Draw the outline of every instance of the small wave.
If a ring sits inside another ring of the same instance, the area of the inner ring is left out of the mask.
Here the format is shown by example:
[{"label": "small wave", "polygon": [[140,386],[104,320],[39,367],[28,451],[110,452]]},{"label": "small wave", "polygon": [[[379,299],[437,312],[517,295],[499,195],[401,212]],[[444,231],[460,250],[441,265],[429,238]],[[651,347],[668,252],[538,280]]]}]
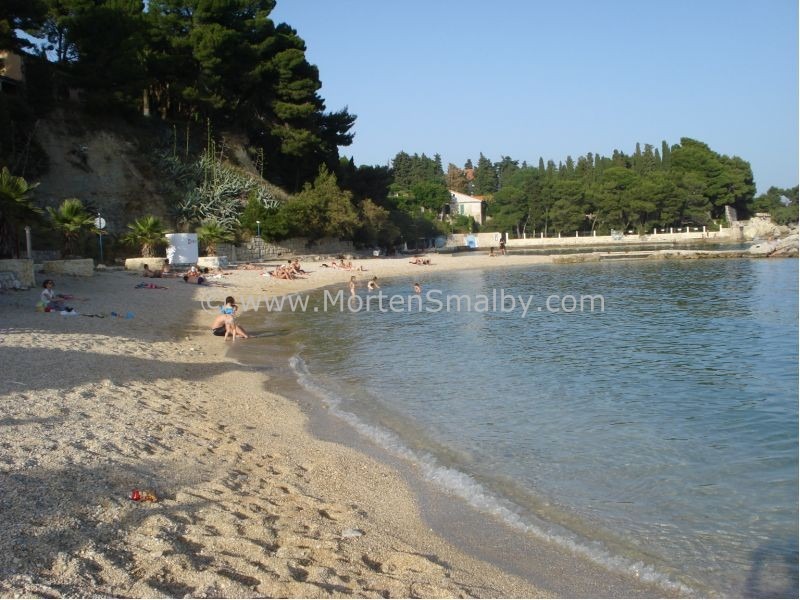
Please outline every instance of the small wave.
[{"label": "small wave", "polygon": [[511,502],[493,494],[473,478],[458,470],[441,465],[433,455],[413,451],[394,433],[384,428],[367,423],[354,414],[342,408],[343,400],[340,396],[318,384],[309,372],[305,362],[298,353],[290,358],[289,363],[302,387],[319,399],[333,415],[349,424],[360,434],[391,453],[418,466],[424,478],[446,491],[460,498],[479,511],[492,515],[513,528],[574,552],[609,570],[632,575],[642,581],[690,596],[697,595],[693,589],[659,572],[652,566],[609,553],[600,542],[582,542],[569,532],[551,524],[538,526],[528,522],[519,515],[518,510]]}]

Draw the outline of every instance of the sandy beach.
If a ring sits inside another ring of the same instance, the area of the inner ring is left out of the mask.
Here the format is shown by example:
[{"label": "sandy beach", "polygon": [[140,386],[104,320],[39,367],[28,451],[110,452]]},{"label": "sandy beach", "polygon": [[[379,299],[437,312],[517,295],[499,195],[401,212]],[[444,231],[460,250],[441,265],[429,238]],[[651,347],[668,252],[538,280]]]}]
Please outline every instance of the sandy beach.
[{"label": "sandy beach", "polygon": [[[261,276],[261,270],[237,270],[212,280],[213,286],[191,286],[178,279],[146,279],[125,271],[98,271],[93,278],[56,277],[56,290],[82,298],[71,303],[85,316],[68,317],[34,310],[41,288],[0,294],[0,360],[3,366],[0,390],[2,446],[0,469],[0,597],[547,597],[559,594],[509,574],[466,553],[431,530],[422,517],[413,492],[401,472],[350,447],[317,439],[309,431],[307,415],[293,402],[271,391],[270,374],[226,360],[227,343],[208,331],[215,314],[202,309],[202,300],[302,292],[325,286],[345,285],[354,273],[362,287],[370,277],[398,277],[428,283],[443,270],[551,263],[547,256],[432,256],[433,265],[410,265],[407,258],[354,260],[367,271],[352,272],[323,268],[319,262],[302,263],[312,273],[305,279],[281,281]],[[135,502],[130,499],[132,489],[153,490],[159,502]],[[169,289],[136,289],[141,281],[163,285]],[[573,575],[560,563],[558,576],[568,579]],[[598,583],[598,592],[612,593]]]}]

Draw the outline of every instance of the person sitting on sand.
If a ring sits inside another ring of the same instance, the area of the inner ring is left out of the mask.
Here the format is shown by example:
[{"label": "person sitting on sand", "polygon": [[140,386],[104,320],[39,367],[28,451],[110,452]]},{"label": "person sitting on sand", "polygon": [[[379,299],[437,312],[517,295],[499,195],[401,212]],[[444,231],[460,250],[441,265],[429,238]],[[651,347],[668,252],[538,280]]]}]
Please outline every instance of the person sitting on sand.
[{"label": "person sitting on sand", "polygon": [[231,295],[225,298],[225,304],[220,309],[221,314],[225,316],[225,331],[224,340],[227,341],[229,334],[234,342],[237,335],[236,321],[235,321],[238,310],[238,306],[236,305],[235,300]]},{"label": "person sitting on sand", "polygon": [[50,279],[46,279],[43,283],[43,290],[40,297],[41,301],[44,305],[45,310],[50,311],[66,311],[71,312],[73,309],[64,304],[64,300],[70,300],[74,298],[73,296],[69,295],[55,293],[54,288],[54,280]]},{"label": "person sitting on sand", "polygon": [[172,271],[168,261],[166,259],[163,263],[161,271],[161,277],[172,277],[175,275]]},{"label": "person sitting on sand", "polygon": [[307,274],[307,271],[303,270],[300,265],[299,259],[295,258],[292,262],[292,267],[295,273],[303,274]]},{"label": "person sitting on sand", "polygon": [[301,273],[306,273],[297,267],[294,261],[290,259],[286,261],[288,264],[283,268],[291,274],[292,278],[300,278],[302,277]]},{"label": "person sitting on sand", "polygon": [[[216,317],[211,326],[212,334],[221,337],[226,335],[228,315],[221,313]],[[248,334],[239,324],[234,322],[234,324],[236,335],[244,339],[248,339]],[[226,305],[230,299],[230,303],[235,305],[235,301],[232,296],[231,297],[226,298]]]}]

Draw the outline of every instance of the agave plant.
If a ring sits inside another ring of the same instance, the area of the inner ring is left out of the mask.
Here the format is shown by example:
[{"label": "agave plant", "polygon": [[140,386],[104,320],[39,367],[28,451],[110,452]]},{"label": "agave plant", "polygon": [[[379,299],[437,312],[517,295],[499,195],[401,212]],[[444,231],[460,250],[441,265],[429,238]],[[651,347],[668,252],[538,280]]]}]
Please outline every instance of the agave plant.
[{"label": "agave plant", "polygon": [[229,242],[233,240],[233,236],[230,231],[226,229],[217,221],[213,219],[208,219],[201,224],[196,231],[199,240],[205,247],[208,256],[216,256],[216,244],[224,242]]},{"label": "agave plant", "polygon": [[86,209],[81,201],[76,198],[70,198],[64,200],[57,210],[49,206],[47,209],[54,228],[60,231],[64,237],[64,251],[65,255],[72,255],[74,250],[74,245],[81,237],[85,233],[94,229],[94,218]]},{"label": "agave plant", "polygon": [[0,255],[13,255],[16,249],[17,229],[20,224],[32,221],[38,221],[42,214],[42,210],[33,204],[31,196],[33,190],[38,184],[30,185],[21,177],[13,176],[6,166],[0,172]]},{"label": "agave plant", "polygon": [[159,244],[167,242],[165,235],[165,229],[163,224],[159,218],[154,216],[146,216],[136,220],[127,226],[130,231],[122,238],[123,242],[139,246],[140,250],[141,256],[146,258],[153,257],[156,249]]}]

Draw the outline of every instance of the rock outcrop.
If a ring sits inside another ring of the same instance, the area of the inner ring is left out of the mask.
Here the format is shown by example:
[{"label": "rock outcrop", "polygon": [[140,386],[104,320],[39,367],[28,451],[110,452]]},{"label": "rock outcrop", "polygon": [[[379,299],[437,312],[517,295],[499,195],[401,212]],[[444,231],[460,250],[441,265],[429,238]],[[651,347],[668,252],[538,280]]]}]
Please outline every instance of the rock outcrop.
[{"label": "rock outcrop", "polygon": [[792,233],[785,237],[778,239],[771,239],[753,244],[747,253],[752,256],[769,257],[798,257],[798,233],[796,229]]}]

